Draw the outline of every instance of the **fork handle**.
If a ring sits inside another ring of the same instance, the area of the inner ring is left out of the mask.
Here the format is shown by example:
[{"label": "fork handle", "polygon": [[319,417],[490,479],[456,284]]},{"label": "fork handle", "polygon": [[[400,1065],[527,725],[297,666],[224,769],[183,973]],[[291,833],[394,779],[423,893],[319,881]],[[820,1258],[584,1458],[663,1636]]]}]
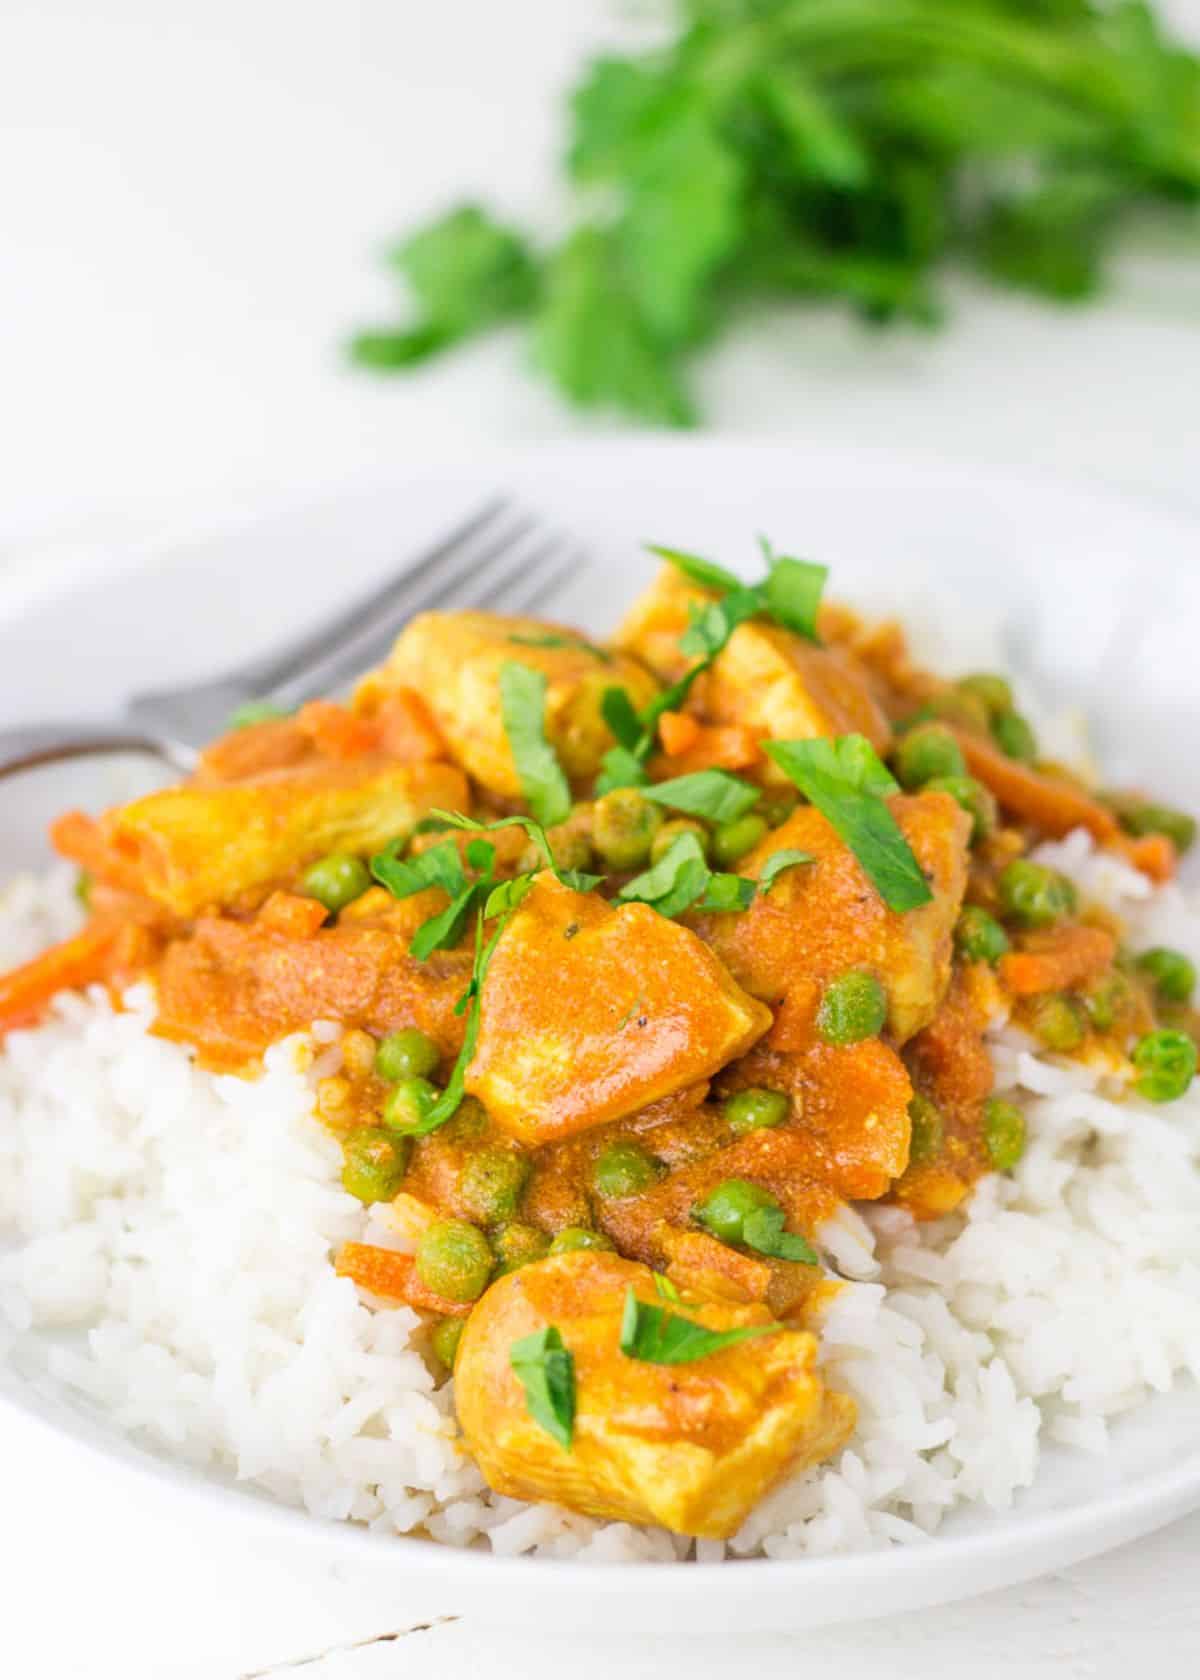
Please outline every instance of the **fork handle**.
[{"label": "fork handle", "polygon": [[189,749],[120,723],[66,722],[54,724],[34,724],[0,732],[0,778],[44,764],[80,757],[125,752],[145,753],[162,759],[182,772],[194,768],[195,756]]}]

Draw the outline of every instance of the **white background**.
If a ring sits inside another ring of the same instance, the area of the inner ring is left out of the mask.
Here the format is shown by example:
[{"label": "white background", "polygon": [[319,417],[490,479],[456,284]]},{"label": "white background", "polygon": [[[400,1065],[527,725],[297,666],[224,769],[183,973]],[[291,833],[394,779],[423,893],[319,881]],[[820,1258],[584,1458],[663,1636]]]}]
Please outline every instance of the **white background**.
[{"label": "white background", "polygon": [[[549,227],[560,212],[550,172],[559,130],[555,98],[588,48],[616,36],[611,9],[593,0],[157,0],[0,0],[0,557],[15,568],[77,546],[93,551],[200,524],[238,505],[397,470],[430,447],[466,453],[480,440],[543,438],[613,423],[574,420],[525,375],[521,340],[503,335],[414,382],[373,382],[344,368],[338,344],[352,326],[387,314],[392,296],[374,254],[414,217],[476,188],[513,215]],[[0,1436],[6,1544],[0,1614],[6,1669],[25,1680],[225,1680],[313,1657],[304,1680],[355,1680],[435,1669],[442,1680],[477,1674],[574,1677],[829,1672],[853,1680],[935,1673],[1108,1680],[1137,1669],[1168,1677],[1193,1673],[1200,1658],[1200,1518],[1063,1576],[949,1609],[797,1637],[592,1642],[498,1633],[464,1622],[326,1657],[337,1643],[421,1621],[421,1611],[340,1622],[304,1582],[218,1554],[200,1537],[165,1528],[69,1455],[49,1467],[19,1431]],[[953,332],[876,336],[824,308],[767,319],[712,354],[697,375],[705,415],[716,429],[868,444],[1051,469],[1142,489],[1200,508],[1200,238],[1156,229],[1121,261],[1110,301],[1075,313],[956,285]],[[1199,0],[1180,0],[1175,14],[1200,37]]]}]

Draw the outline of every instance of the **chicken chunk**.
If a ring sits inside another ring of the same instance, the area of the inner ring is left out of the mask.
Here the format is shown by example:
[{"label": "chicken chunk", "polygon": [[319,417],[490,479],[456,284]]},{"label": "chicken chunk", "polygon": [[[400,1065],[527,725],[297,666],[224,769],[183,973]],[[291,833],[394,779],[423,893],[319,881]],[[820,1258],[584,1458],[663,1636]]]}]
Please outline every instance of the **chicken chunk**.
[{"label": "chicken chunk", "polygon": [[696,935],[640,903],[612,907],[597,895],[575,893],[547,873],[540,876],[498,942],[483,987],[478,1045],[466,1076],[466,1089],[480,1099],[500,1127],[532,1147],[629,1114],[711,1075],[759,1039],[772,1023],[769,1010],[745,994]]},{"label": "chicken chunk", "polygon": [[789,1000],[781,1024],[792,1036],[787,1048],[799,1048],[816,1010],[823,984],[844,971],[861,968],[873,972],[889,993],[888,1029],[901,1044],[932,1019],[949,983],[955,924],[965,889],[970,818],[947,793],[930,792],[893,798],[888,803],[930,883],[934,898],[926,906],[902,913],[889,908],[831,824],[814,807],[802,807],[738,864],[740,874],[756,878],[770,855],[793,847],[811,853],[816,861],[783,871],[766,894],[759,894],[744,914],[698,916],[692,924],[719,956],[737,982],[753,995],[770,1001]]},{"label": "chicken chunk", "polygon": [[500,673],[505,663],[516,662],[542,672],[547,679],[544,730],[568,777],[575,781],[594,775],[613,739],[599,709],[603,692],[613,686],[625,688],[636,708],[645,705],[657,691],[654,679],[634,658],[593,648],[579,632],[535,619],[503,617],[482,612],[426,613],[413,620],[400,636],[385,664],[367,676],[356,694],[356,704],[368,709],[395,686],[415,689],[425,698],[455,761],[487,790],[504,798],[518,798],[523,792],[501,716]]},{"label": "chicken chunk", "polygon": [[[722,1539],[736,1532],[753,1506],[789,1468],[800,1468],[826,1458],[846,1440],[855,1425],[854,1402],[825,1388],[815,1368],[817,1344],[811,1333],[782,1327],[689,1363],[666,1366],[632,1359],[619,1351],[620,1326],[627,1292],[661,1309],[652,1272],[639,1264],[599,1252],[577,1252],[523,1267],[492,1285],[468,1319],[455,1365],[456,1405],[467,1444],[494,1490],[520,1499],[556,1502],[599,1518],[659,1524],[685,1534]],[[513,1343],[550,1326],[556,1327],[574,1360],[576,1407],[571,1450],[565,1450],[531,1415],[509,1357]],[[717,1331],[771,1321],[764,1308],[708,1300],[669,1309]]]},{"label": "chicken chunk", "polygon": [[[695,702],[713,724],[746,726],[757,738],[796,739],[857,733],[865,735],[879,751],[885,750],[891,734],[887,718],[871,689],[868,675],[844,649],[818,647],[797,635],[759,618],[741,624],[694,691]],[[680,677],[689,662],[678,643],[688,624],[688,610],[713,598],[668,564],[635,605],[618,632],[617,645],[642,659],[664,682]],[[765,771],[769,781],[785,779],[773,764]]]},{"label": "chicken chunk", "polygon": [[292,876],[313,859],[335,850],[366,854],[411,833],[417,821],[433,807],[464,808],[469,792],[462,772],[450,764],[387,765],[369,761],[274,772],[228,785],[186,784],[156,792],[105,814],[96,824],[74,813],[55,829],[58,848],[109,884],[146,895],[179,917],[190,917],[213,906],[232,905]]}]

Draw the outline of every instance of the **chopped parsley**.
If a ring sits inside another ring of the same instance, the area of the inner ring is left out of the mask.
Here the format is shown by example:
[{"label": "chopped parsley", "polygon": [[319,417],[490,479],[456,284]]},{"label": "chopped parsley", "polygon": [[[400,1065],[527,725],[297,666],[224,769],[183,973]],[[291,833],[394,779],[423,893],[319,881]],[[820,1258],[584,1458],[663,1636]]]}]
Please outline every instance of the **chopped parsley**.
[{"label": "chopped parsley", "polygon": [[747,1326],[725,1331],[714,1331],[697,1322],[655,1305],[640,1301],[631,1286],[626,1296],[619,1336],[620,1351],[628,1357],[643,1362],[661,1365],[691,1363],[744,1341],[777,1332],[781,1327],[777,1324]]},{"label": "chopped parsley", "polygon": [[781,873],[790,868],[813,863],[817,861],[813,854],[798,848],[782,848],[767,858],[759,873],[758,882],[759,890],[764,893],[769,891]]},{"label": "chopped parsley", "polygon": [[837,738],[763,742],[765,750],[813,804],[818,808],[856,857],[890,909],[904,912],[931,902],[933,895],[918,862],[885,800],[900,788],[864,736],[853,734]]},{"label": "chopped parsley", "polygon": [[765,1256],[814,1266],[819,1264],[819,1257],[803,1236],[785,1231],[785,1216],[782,1208],[769,1206],[753,1210],[744,1217],[742,1228],[743,1245]]},{"label": "chopped parsley", "polygon": [[529,1414],[564,1450],[571,1451],[576,1405],[576,1390],[574,1360],[557,1327],[550,1325],[513,1343],[509,1351],[510,1364],[523,1388]]},{"label": "chopped parsley", "polygon": [[656,545],[648,546],[703,588],[719,592],[715,600],[689,604],[689,625],[680,639],[680,649],[695,661],[681,678],[660,692],[643,710],[637,712],[625,691],[615,686],[605,692],[601,710],[618,744],[605,755],[595,791],[599,795],[627,785],[643,787],[649,781],[644,767],[653,749],[659,720],[664,712],[679,710],[696,680],[714,661],[739,625],[764,612],[788,629],[818,643],[816,617],[828,569],[822,565],[777,554],[764,538],[761,545],[768,565],[767,575],[758,585],[745,585],[729,571],[701,557]]},{"label": "chopped parsley", "polygon": [[571,810],[570,788],[557,756],[545,736],[544,723],[547,680],[544,672],[514,661],[502,665],[499,676],[502,719],[523,793],[537,821],[545,827],[552,827],[565,821]]},{"label": "chopped parsley", "polygon": [[649,786],[643,790],[644,798],[716,824],[731,822],[748,812],[760,797],[760,788],[726,771],[714,769],[695,772]]},{"label": "chopped parsley", "polygon": [[667,918],[679,915],[694,905],[704,910],[729,911],[745,909],[753,899],[755,888],[753,882],[734,875],[710,871],[697,836],[689,831],[678,836],[660,860],[649,869],[626,884],[619,895],[619,902],[642,901]]},{"label": "chopped parsley", "polygon": [[507,639],[510,644],[538,649],[567,650],[583,652],[605,664],[612,664],[612,656],[609,651],[590,642],[582,637],[547,632],[535,634],[511,634]]}]

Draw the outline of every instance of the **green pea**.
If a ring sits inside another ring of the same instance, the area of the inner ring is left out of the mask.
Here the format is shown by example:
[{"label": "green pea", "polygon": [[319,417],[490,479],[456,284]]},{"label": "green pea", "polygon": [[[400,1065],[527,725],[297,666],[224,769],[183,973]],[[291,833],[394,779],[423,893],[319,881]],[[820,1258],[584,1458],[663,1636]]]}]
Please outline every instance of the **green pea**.
[{"label": "green pea", "polygon": [[745,1219],[753,1212],[780,1207],[776,1198],[760,1186],[744,1179],[732,1178],[722,1182],[700,1203],[693,1208],[693,1217],[723,1243],[736,1244],[743,1240]]},{"label": "green pea", "polygon": [[944,1121],[941,1111],[936,1104],[920,1093],[915,1093],[908,1106],[911,1128],[909,1159],[910,1164],[919,1164],[935,1158],[941,1151],[944,1139]]},{"label": "green pea", "polygon": [[388,1095],[383,1110],[383,1123],[389,1130],[402,1135],[421,1135],[427,1117],[442,1093],[427,1079],[411,1076],[397,1081]]},{"label": "green pea", "polygon": [[988,836],[995,828],[997,816],[997,804],[994,796],[981,782],[970,776],[945,776],[933,778],[925,784],[924,791],[948,793],[972,818],[970,841],[973,845]]},{"label": "green pea", "polygon": [[1196,1043],[1185,1032],[1161,1028],[1142,1037],[1133,1049],[1132,1062],[1139,1075],[1134,1083],[1136,1092],[1147,1099],[1157,1103],[1172,1101],[1183,1095],[1190,1086],[1197,1069],[1198,1056]]},{"label": "green pea", "polygon": [[1085,1007],[1071,996],[1063,993],[1046,993],[1038,997],[1031,1006],[1030,1024],[1035,1035],[1047,1049],[1066,1054],[1080,1047],[1087,1036],[1089,1020]]},{"label": "green pea", "polygon": [[476,1300],[488,1285],[494,1262],[493,1253],[483,1233],[475,1226],[459,1219],[447,1219],[431,1224],[421,1235],[416,1252],[415,1265],[417,1276],[427,1289],[449,1301],[464,1303]]},{"label": "green pea", "polygon": [[488,1132],[490,1124],[487,1112],[476,1097],[465,1096],[454,1114],[439,1130],[439,1137],[443,1142],[457,1146],[476,1142]]},{"label": "green pea", "polygon": [[705,825],[695,819],[673,819],[663,823],[652,841],[649,856],[652,865],[658,863],[675,841],[685,834],[694,834],[703,852],[707,858],[711,843],[711,836]]},{"label": "green pea", "polygon": [[955,930],[955,943],[961,954],[969,961],[982,961],[994,965],[1010,948],[1010,940],[998,921],[981,907],[968,905],[961,911]]},{"label": "green pea", "polygon": [[966,767],[961,748],[949,730],[935,722],[916,727],[900,738],[893,756],[893,765],[897,779],[906,789],[917,789],[935,778],[966,775]]},{"label": "green pea", "polygon": [[634,788],[620,788],[606,794],[595,803],[592,822],[592,841],[598,853],[613,869],[626,870],[641,867],[649,858],[651,845],[663,822],[662,812]]},{"label": "green pea", "polygon": [[359,1127],[348,1133],[343,1142],[342,1184],[348,1192],[366,1204],[391,1200],[397,1192],[405,1174],[411,1149],[410,1139],[392,1137],[386,1130],[374,1127]]},{"label": "green pea", "polygon": [[1121,800],[1117,806],[1119,819],[1126,832],[1138,837],[1156,834],[1165,836],[1171,840],[1181,855],[1190,849],[1196,838],[1196,821],[1191,815],[1172,807],[1150,802],[1128,804]]},{"label": "green pea", "polygon": [[772,1089],[752,1087],[741,1090],[727,1099],[723,1106],[724,1119],[734,1133],[739,1135],[780,1125],[787,1117],[790,1110],[790,1099],[785,1093]]},{"label": "green pea", "polygon": [[1027,859],[1016,859],[1005,866],[997,882],[998,899],[1004,913],[1023,926],[1032,928],[1050,925],[1074,911],[1078,897],[1073,884],[1055,871]]},{"label": "green pea", "polygon": [[407,1028],[387,1036],[379,1044],[375,1055],[374,1071],[382,1079],[390,1083],[409,1077],[426,1077],[434,1072],[440,1060],[440,1053],[434,1041],[416,1028]]},{"label": "green pea", "polygon": [[956,685],[960,692],[973,696],[983,703],[989,714],[997,715],[1011,711],[1013,706],[1013,695],[1011,686],[1004,676],[993,673],[973,673],[961,679]]},{"label": "green pea", "polygon": [[624,1198],[643,1192],[651,1187],[661,1175],[662,1165],[636,1144],[629,1142],[617,1142],[606,1147],[594,1163],[592,1174],[592,1184],[597,1193],[605,1197]]},{"label": "green pea", "polygon": [[1008,757],[1027,763],[1033,763],[1038,755],[1038,745],[1035,733],[1028,720],[1015,711],[1005,711],[992,718],[991,733],[996,743]]},{"label": "green pea", "polygon": [[370,873],[365,863],[359,858],[343,853],[332,853],[313,863],[301,878],[300,890],[304,895],[314,898],[332,913],[336,913],[361,896],[371,884]]},{"label": "green pea", "polygon": [[1024,1154],[1026,1142],[1026,1128],[1024,1113],[1013,1104],[993,1097],[986,1102],[984,1110],[984,1139],[991,1166],[998,1171],[1010,1171]]},{"label": "green pea", "polygon": [[1170,948],[1157,947],[1146,951],[1137,960],[1137,968],[1151,979],[1160,997],[1170,1003],[1186,1004],[1191,998],[1196,984],[1196,968],[1186,955]]},{"label": "green pea", "polygon": [[549,1252],[551,1256],[579,1251],[614,1251],[614,1245],[604,1234],[585,1227],[572,1226],[561,1229],[551,1241]]},{"label": "green pea", "polygon": [[752,850],[767,832],[767,823],[763,817],[753,811],[741,817],[717,827],[713,835],[712,850],[715,861],[724,865],[732,865]]},{"label": "green pea", "polygon": [[792,816],[799,804],[799,795],[793,790],[785,788],[768,790],[762,795],[756,808],[758,813],[771,829],[780,826]]},{"label": "green pea", "polygon": [[493,1241],[499,1262],[499,1275],[505,1275],[535,1261],[544,1258],[549,1251],[550,1240],[543,1231],[530,1225],[513,1222],[504,1225],[494,1236]]},{"label": "green pea", "polygon": [[1121,1018],[1130,1013],[1133,1003],[1133,990],[1126,976],[1116,969],[1098,980],[1083,997],[1083,1002],[1093,1025],[1098,1031],[1105,1032],[1111,1030]]},{"label": "green pea", "polygon": [[452,1371],[466,1322],[464,1318],[451,1316],[440,1319],[433,1328],[430,1339],[430,1346],[435,1356],[445,1368]]},{"label": "green pea", "polygon": [[514,1219],[531,1172],[531,1164],[527,1156],[513,1148],[502,1144],[488,1144],[474,1150],[464,1162],[459,1179],[459,1194],[471,1217],[489,1224]]},{"label": "green pea", "polygon": [[291,715],[288,710],[268,700],[250,700],[238,706],[229,716],[227,726],[228,731],[238,730],[267,721],[277,720]]},{"label": "green pea", "polygon": [[[558,869],[589,871],[594,860],[592,846],[586,833],[577,827],[568,827],[564,825],[547,830],[547,838]],[[532,873],[545,869],[545,857],[540,847],[530,840],[520,855],[517,865],[517,873]]]},{"label": "green pea", "polygon": [[849,1045],[877,1035],[883,1028],[887,1014],[887,998],[884,988],[874,976],[864,971],[849,971],[826,984],[817,1013],[818,1029],[827,1042],[840,1045]]}]

